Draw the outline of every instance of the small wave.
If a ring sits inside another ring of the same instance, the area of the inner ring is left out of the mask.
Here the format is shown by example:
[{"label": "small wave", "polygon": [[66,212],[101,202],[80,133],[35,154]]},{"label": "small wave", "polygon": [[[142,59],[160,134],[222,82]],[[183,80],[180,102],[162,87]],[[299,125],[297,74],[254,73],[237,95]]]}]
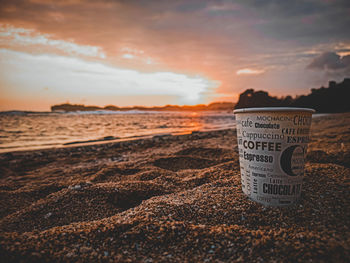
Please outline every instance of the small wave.
[{"label": "small wave", "polygon": [[119,137],[109,136],[105,136],[105,137],[98,139],[89,140],[79,141],[68,142],[63,144],[64,145],[70,145],[77,144],[88,143],[99,142],[113,140],[120,139]]},{"label": "small wave", "polygon": [[137,110],[119,111],[102,110],[99,110],[95,111],[85,111],[67,112],[62,114],[75,115],[120,115],[137,114],[156,114],[163,113],[160,111],[145,111]]},{"label": "small wave", "polygon": [[11,111],[0,111],[0,115],[6,115],[15,116],[19,116],[36,115],[43,115],[54,114],[51,112],[31,111],[20,111],[15,110]]},{"label": "small wave", "polygon": [[22,111],[2,111],[1,113],[0,111],[0,115],[12,115],[23,116],[28,114],[30,112]]},{"label": "small wave", "polygon": [[24,132],[19,130],[18,130],[16,131],[5,131],[6,133],[13,134],[19,134]]},{"label": "small wave", "polygon": [[327,113],[314,113],[313,115],[312,113],[312,118],[316,118],[326,116],[331,114]]}]

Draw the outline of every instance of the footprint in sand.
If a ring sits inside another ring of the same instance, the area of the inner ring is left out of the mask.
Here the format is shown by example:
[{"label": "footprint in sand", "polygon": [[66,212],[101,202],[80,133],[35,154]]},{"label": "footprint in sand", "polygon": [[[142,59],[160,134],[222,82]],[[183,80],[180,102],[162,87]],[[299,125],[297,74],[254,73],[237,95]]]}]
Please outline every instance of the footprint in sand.
[{"label": "footprint in sand", "polygon": [[158,159],[154,161],[153,165],[167,170],[174,171],[178,171],[188,169],[202,169],[206,168],[225,162],[232,160],[234,155],[237,154],[233,150],[220,148],[208,148],[196,147],[192,147],[180,151],[174,154],[177,156],[166,157]]},{"label": "footprint in sand", "polygon": [[155,160],[153,164],[156,166],[167,170],[174,171],[174,172],[186,169],[201,169],[213,166],[219,163],[219,162],[212,160],[200,158],[196,158],[184,156],[175,156],[177,157],[172,157],[162,158]]},{"label": "footprint in sand", "polygon": [[182,156],[190,156],[204,158],[212,159],[213,158],[217,159],[230,158],[235,154],[235,153],[236,152],[230,149],[218,148],[212,148],[194,147],[190,147],[192,148],[187,148],[177,152],[175,155]]}]

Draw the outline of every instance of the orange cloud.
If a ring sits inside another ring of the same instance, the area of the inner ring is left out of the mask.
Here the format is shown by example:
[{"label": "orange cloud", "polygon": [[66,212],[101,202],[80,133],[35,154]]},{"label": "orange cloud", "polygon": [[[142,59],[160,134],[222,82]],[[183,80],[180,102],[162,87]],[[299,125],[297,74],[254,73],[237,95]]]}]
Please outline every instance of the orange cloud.
[{"label": "orange cloud", "polygon": [[8,25],[0,24],[0,45],[9,47],[28,46],[42,46],[45,48],[50,48],[57,49],[64,52],[68,54],[73,54],[87,56],[97,57],[101,58],[105,58],[105,54],[103,52],[100,47],[93,46],[87,45],[81,45],[77,44],[72,41],[66,41],[57,39],[53,39],[49,34],[41,34],[32,30],[24,28],[18,28]]},{"label": "orange cloud", "polygon": [[244,69],[240,69],[236,71],[236,74],[239,75],[257,75],[261,74],[265,72],[265,70],[259,69],[254,69],[246,68],[242,68]]}]

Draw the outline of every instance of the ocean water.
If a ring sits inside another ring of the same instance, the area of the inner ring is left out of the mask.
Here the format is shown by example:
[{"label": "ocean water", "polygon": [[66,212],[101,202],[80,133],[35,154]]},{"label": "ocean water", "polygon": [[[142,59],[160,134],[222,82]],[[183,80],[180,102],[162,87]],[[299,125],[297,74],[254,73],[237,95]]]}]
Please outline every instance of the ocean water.
[{"label": "ocean water", "polygon": [[232,128],[236,127],[233,113],[211,112],[153,112],[131,111],[124,112],[100,111],[92,112],[56,113],[47,112],[47,113],[23,112],[4,112],[0,113],[0,152],[5,152],[67,146],[82,143],[86,144],[91,143],[139,138],[165,134],[183,134],[190,133],[194,131],[203,131]]}]

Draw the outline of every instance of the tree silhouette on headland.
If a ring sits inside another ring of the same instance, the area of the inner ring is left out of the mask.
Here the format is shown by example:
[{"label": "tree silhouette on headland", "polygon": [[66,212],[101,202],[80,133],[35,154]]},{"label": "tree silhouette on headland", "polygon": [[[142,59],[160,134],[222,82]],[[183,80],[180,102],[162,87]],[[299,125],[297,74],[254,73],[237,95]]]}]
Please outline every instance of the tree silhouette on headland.
[{"label": "tree silhouette on headland", "polygon": [[350,78],[345,78],[342,83],[337,83],[334,81],[329,81],[329,88],[322,87],[318,89],[312,89],[310,94],[298,96],[294,99],[290,96],[279,98],[270,96],[266,91],[255,91],[252,89],[248,89],[240,94],[239,100],[234,109],[257,107],[303,107],[312,108],[319,112],[335,113],[336,112],[346,112],[350,111],[350,105],[349,101],[350,95]]},{"label": "tree silhouette on headland", "polygon": [[68,103],[56,105],[51,106],[51,111],[73,112],[78,111],[95,111],[99,110],[120,111],[128,111],[132,110],[145,111],[226,111],[231,112],[235,105],[234,103],[230,102],[215,102],[208,105],[201,104],[199,105],[186,105],[182,106],[176,105],[171,105],[148,107],[141,106],[125,107],[120,107],[112,105],[108,105],[104,107],[94,106],[87,106],[80,104],[68,104]]}]

